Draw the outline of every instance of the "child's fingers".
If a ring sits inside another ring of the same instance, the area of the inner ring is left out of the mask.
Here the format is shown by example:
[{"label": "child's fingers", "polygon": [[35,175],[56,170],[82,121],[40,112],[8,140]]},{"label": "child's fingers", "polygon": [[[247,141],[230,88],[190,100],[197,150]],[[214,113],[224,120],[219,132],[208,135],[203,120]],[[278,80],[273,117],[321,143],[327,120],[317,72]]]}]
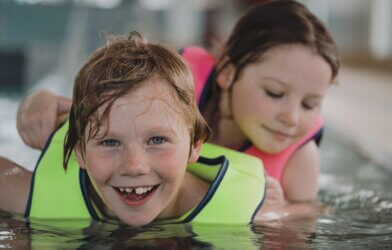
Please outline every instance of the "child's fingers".
[{"label": "child's fingers", "polygon": [[275,178],[271,177],[268,176],[267,179],[267,187],[270,188],[276,188],[280,187],[280,184]]}]

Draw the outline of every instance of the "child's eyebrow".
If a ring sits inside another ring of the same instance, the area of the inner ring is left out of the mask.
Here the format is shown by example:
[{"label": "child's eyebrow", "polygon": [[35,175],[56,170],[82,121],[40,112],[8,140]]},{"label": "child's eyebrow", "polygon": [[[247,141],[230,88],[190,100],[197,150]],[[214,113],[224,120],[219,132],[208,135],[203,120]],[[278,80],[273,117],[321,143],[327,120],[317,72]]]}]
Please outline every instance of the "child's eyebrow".
[{"label": "child's eyebrow", "polygon": [[306,97],[309,99],[321,99],[325,96],[318,94],[311,94]]},{"label": "child's eyebrow", "polygon": [[156,134],[161,134],[174,135],[178,135],[178,131],[177,131],[171,127],[161,126],[155,126],[148,129],[147,133]]},{"label": "child's eyebrow", "polygon": [[265,80],[275,82],[280,84],[284,86],[287,84],[283,81],[275,77],[267,76],[263,77],[260,79]]}]

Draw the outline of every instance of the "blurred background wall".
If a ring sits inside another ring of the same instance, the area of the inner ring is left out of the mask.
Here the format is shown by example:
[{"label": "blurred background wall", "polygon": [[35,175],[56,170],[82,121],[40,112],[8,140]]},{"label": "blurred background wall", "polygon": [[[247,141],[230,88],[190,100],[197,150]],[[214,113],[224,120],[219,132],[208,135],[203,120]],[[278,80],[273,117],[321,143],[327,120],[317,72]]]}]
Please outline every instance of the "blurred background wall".
[{"label": "blurred background wall", "polygon": [[[106,32],[123,33],[134,30],[144,33],[148,39],[170,44],[177,48],[193,44],[199,44],[212,50],[226,38],[235,21],[248,6],[259,1],[255,0],[1,0],[0,5],[0,85],[2,91],[9,91],[23,92],[37,85],[51,88],[56,85],[55,91],[70,94],[70,86],[76,72],[88,55],[97,47],[103,44]],[[303,0],[305,4],[328,25],[336,39],[344,62],[378,67],[391,68],[392,46],[392,0]]]}]

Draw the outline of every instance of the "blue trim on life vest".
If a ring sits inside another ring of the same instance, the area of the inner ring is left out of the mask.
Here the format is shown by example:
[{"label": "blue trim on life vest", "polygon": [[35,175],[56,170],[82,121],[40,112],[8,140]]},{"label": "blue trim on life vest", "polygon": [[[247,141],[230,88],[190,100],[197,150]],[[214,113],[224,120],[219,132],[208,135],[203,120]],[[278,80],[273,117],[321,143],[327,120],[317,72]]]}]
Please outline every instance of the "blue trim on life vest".
[{"label": "blue trim on life vest", "polygon": [[[38,159],[33,172],[31,181],[29,193],[28,200],[25,211],[24,216],[25,218],[29,217],[31,208],[32,199],[36,172],[38,168],[40,162],[42,158],[45,154],[50,145],[53,138],[58,129],[56,129],[49,137],[46,143],[44,148],[41,153]],[[59,129],[62,125],[58,127]]]},{"label": "blue trim on life vest", "polygon": [[261,208],[261,207],[263,204],[266,196],[267,190],[267,175],[265,171],[264,172],[264,178],[266,181],[264,183],[264,194],[261,201],[260,202],[254,212],[251,218],[251,222],[255,221],[254,220],[254,219]]},{"label": "blue trim on life vest", "polygon": [[198,106],[199,110],[202,112],[205,107],[207,103],[208,98],[210,97],[213,85],[214,80],[216,75],[216,66],[214,66],[211,71],[204,86],[203,87],[202,93],[201,93]]},{"label": "blue trim on life vest", "polygon": [[228,160],[225,156],[221,156],[216,158],[212,158],[212,159],[200,156],[198,160],[199,163],[210,165],[216,165],[220,164],[221,166],[219,171],[212,183],[206,194],[202,200],[198,205],[182,222],[183,223],[187,223],[192,221],[203,209],[209,202],[213,197],[217,190],[228,168],[229,161]]},{"label": "blue trim on life vest", "polygon": [[324,131],[324,127],[322,127],[311,137],[313,138],[309,138],[315,140],[317,146],[320,146],[323,136]]},{"label": "blue trim on life vest", "polygon": [[82,195],[85,202],[85,204],[89,213],[93,220],[100,221],[102,221],[101,220],[95,210],[90,200],[88,193],[88,186],[92,185],[91,184],[91,182],[85,169],[80,168],[79,175],[79,181]]},{"label": "blue trim on life vest", "polygon": [[313,140],[314,141],[315,141],[317,147],[319,147],[323,136],[324,127],[321,127],[317,132],[312,135],[312,137],[311,137],[307,140],[302,143],[297,149],[297,150],[308,143],[309,142]]},{"label": "blue trim on life vest", "polygon": [[[209,97],[210,96],[213,85],[214,80],[216,75],[216,66],[212,67],[211,71],[207,79],[206,80],[204,87],[203,85],[202,93],[201,93],[198,105],[199,110],[202,112],[205,107],[206,104]],[[186,49],[187,48],[182,48],[178,51],[180,55],[183,55]]]},{"label": "blue trim on life vest", "polygon": [[250,140],[246,140],[243,144],[239,149],[240,152],[243,152],[249,148],[253,145]]}]

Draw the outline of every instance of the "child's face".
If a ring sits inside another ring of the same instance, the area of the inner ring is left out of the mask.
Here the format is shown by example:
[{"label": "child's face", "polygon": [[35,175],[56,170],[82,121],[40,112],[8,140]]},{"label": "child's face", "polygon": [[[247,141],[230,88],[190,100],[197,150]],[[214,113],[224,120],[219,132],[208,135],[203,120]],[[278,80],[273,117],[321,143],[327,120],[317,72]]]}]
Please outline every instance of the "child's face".
[{"label": "child's face", "polygon": [[[108,123],[109,127],[101,128],[97,137],[88,141],[85,150],[85,159],[83,160],[80,154],[80,148],[76,149],[79,163],[81,167],[85,167],[95,188],[111,213],[126,223],[133,226],[141,226],[149,223],[156,218],[164,218],[172,216],[175,209],[177,194],[182,186],[187,163],[193,162],[197,160],[199,148],[193,146],[190,152],[190,135],[188,126],[185,122],[183,112],[179,107],[178,101],[174,99],[166,83],[156,78],[148,80],[139,88],[127,95],[116,100],[111,109]],[[107,135],[102,138],[98,135],[104,135],[105,129],[109,129]]]},{"label": "child's face", "polygon": [[276,47],[267,52],[261,62],[248,65],[241,74],[238,80],[234,83],[232,91],[232,110],[235,121],[245,136],[251,140],[257,147],[266,152],[273,153],[278,153],[311,131],[319,114],[322,101],[327,89],[331,82],[332,72],[326,61],[306,48],[298,45]]}]

